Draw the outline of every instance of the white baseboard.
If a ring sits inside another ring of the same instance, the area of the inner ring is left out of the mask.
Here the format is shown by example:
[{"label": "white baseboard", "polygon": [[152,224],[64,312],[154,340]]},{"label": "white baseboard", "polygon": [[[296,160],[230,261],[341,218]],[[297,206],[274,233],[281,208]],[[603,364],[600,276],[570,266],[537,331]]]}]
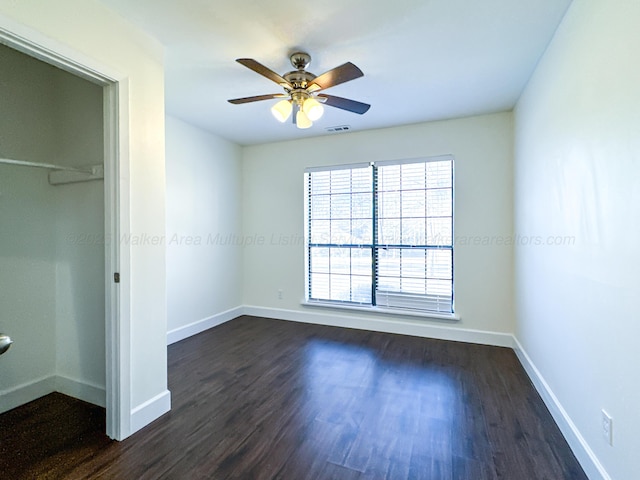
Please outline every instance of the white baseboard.
[{"label": "white baseboard", "polygon": [[167,345],[170,345],[211,328],[231,320],[243,314],[242,307],[237,307],[212,316],[172,330],[167,332]]},{"label": "white baseboard", "polygon": [[131,429],[130,434],[134,433],[146,426],[170,410],[171,406],[171,396],[170,391],[166,390],[132,409],[131,414]]},{"label": "white baseboard", "polygon": [[176,329],[167,332],[167,344],[170,345],[243,315],[249,315],[298,322],[358,329],[423,337],[513,348],[513,338],[512,334],[452,327],[447,325],[436,325],[410,317],[402,318],[393,317],[385,318],[366,317],[361,315],[351,315],[336,311],[316,312],[282,309],[243,305]]},{"label": "white baseboard", "polygon": [[606,471],[556,396],[518,340],[514,336],[514,350],[524,368],[550,412],[574,454],[590,480],[612,480]]},{"label": "white baseboard", "polygon": [[58,392],[105,408],[105,400],[106,394],[104,388],[94,385],[71,379],[63,376],[52,375],[47,377],[43,377],[27,383],[0,392],[0,414],[54,392]]},{"label": "white baseboard", "polygon": [[0,413],[3,413],[26,403],[30,402],[55,391],[55,376],[43,377],[0,392]]},{"label": "white baseboard", "polygon": [[375,318],[352,315],[338,314],[332,311],[324,312],[310,312],[295,310],[279,309],[244,305],[242,309],[242,314],[298,322],[383,332],[438,339],[505,347],[514,348],[513,335],[505,333],[485,331],[430,324],[423,320],[394,318]]},{"label": "white baseboard", "polygon": [[55,391],[59,392],[64,394],[104,408],[106,405],[106,389],[97,385],[79,381],[63,376],[57,375],[59,376],[55,376]]},{"label": "white baseboard", "polygon": [[[105,407],[106,394],[104,388],[62,376],[51,375],[0,392],[0,414],[54,392],[58,392],[100,406]],[[131,435],[135,432],[170,410],[170,392],[166,390],[153,398],[131,410]]]}]

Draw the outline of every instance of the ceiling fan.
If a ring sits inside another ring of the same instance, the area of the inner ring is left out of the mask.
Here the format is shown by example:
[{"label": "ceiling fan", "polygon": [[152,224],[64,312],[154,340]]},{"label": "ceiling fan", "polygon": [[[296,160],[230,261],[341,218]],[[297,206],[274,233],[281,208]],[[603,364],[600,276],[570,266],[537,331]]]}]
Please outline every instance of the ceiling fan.
[{"label": "ceiling fan", "polygon": [[295,52],[290,57],[291,64],[297,69],[281,76],[253,59],[245,58],[236,59],[237,62],[280,85],[286,93],[268,94],[227,100],[233,104],[241,104],[278,98],[283,98],[271,108],[272,114],[281,122],[285,122],[293,112],[292,120],[297,127],[302,129],[312,127],[312,122],[319,119],[323,113],[323,104],[362,115],[370,109],[369,104],[318,92],[363,76],[363,72],[355,65],[349,62],[317,76],[306,70],[311,60],[310,54],[302,52]]}]

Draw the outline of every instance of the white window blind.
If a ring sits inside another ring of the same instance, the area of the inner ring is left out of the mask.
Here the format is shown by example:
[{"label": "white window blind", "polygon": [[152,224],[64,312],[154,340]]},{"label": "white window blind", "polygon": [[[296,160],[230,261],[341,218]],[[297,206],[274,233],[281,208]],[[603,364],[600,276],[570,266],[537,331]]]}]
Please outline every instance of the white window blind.
[{"label": "white window blind", "polygon": [[453,301],[453,259],[452,236],[453,213],[452,178],[452,161],[449,159],[377,166],[375,175],[377,236],[376,286],[375,297],[378,306],[424,310],[451,314]]},{"label": "white window blind", "polygon": [[308,300],[325,301],[445,313],[453,313],[453,160],[450,156],[431,159],[400,161],[307,170],[306,175],[307,201],[307,230],[306,239]]},{"label": "white window blind", "polygon": [[307,257],[308,261],[308,297],[312,299],[364,304],[371,304],[373,292],[372,282],[373,228],[373,183],[372,170],[369,164],[361,167],[308,172],[307,177],[308,207]]}]

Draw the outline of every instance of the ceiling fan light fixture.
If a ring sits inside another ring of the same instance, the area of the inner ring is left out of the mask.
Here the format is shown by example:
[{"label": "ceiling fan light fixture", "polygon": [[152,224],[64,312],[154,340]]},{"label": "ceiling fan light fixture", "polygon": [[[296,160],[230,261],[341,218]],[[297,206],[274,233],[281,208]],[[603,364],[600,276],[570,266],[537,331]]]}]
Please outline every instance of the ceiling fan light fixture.
[{"label": "ceiling fan light fixture", "polygon": [[289,118],[292,112],[292,105],[290,100],[282,100],[277,103],[271,107],[271,111],[274,117],[279,121],[283,123]]},{"label": "ceiling fan light fixture", "polygon": [[322,105],[315,98],[309,97],[304,101],[303,106],[303,111],[311,121],[316,121],[320,119],[324,113],[324,109]]},{"label": "ceiling fan light fixture", "polygon": [[306,70],[311,58],[309,54],[302,52],[295,52],[290,57],[290,61],[296,70],[280,75],[252,58],[237,58],[237,62],[277,84],[284,88],[285,93],[277,93],[238,98],[227,100],[233,104],[242,104],[278,98],[285,98],[271,107],[271,112],[278,121],[283,123],[293,115],[293,122],[299,129],[307,129],[323,116],[325,105],[362,115],[369,110],[370,105],[345,98],[320,93],[316,93],[346,82],[362,77],[364,73],[350,61],[317,76]]},{"label": "ceiling fan light fixture", "polygon": [[301,109],[297,112],[296,117],[296,124],[299,129],[306,129],[311,127],[312,126],[312,122],[302,109]]}]

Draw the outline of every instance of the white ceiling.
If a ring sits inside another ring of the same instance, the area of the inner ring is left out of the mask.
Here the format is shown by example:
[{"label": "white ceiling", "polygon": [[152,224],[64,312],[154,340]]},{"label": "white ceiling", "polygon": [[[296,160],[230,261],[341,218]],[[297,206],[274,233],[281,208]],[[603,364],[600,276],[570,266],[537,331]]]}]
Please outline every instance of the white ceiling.
[{"label": "white ceiling", "polygon": [[[514,106],[571,0],[179,0],[101,0],[155,37],[165,46],[166,106],[168,112],[193,124],[242,145],[254,144],[328,134],[324,129],[329,126],[348,125],[355,131],[508,110]],[[281,87],[235,62],[235,58],[250,57],[281,74],[293,70],[288,59],[290,52],[307,51],[313,58],[308,70],[318,75],[348,61],[355,63],[364,73],[365,77],[328,89],[327,93],[372,104],[371,109],[362,116],[326,106],[324,116],[308,130],[300,130],[290,123],[280,124],[271,115],[269,109],[275,100],[239,105],[229,104],[226,99],[271,93],[282,93]]]}]

